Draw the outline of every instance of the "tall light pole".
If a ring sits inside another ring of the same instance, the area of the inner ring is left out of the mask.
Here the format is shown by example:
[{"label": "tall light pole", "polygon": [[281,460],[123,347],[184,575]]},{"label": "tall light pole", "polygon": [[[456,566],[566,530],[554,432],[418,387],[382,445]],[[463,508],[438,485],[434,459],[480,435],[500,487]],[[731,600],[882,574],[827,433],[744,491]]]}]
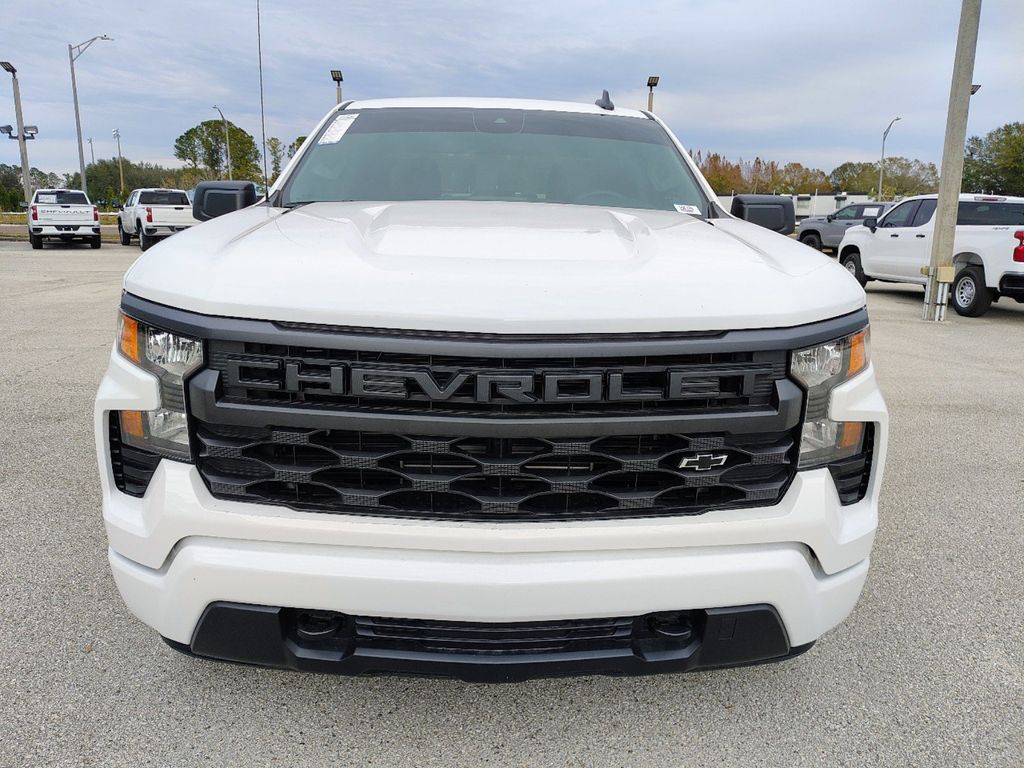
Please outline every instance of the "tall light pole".
[{"label": "tall light pole", "polygon": [[[953,65],[936,212],[922,318],[931,321],[944,321],[950,283],[954,282],[954,269],[952,263],[955,233],[964,161],[964,154],[970,98],[981,86],[972,86],[972,80],[981,10],[981,0],[963,0]],[[987,289],[972,282],[969,287],[966,280],[957,287],[958,293],[973,288],[969,293]]]},{"label": "tall light pole", "polygon": [[217,105],[213,105],[213,107],[220,115],[224,130],[226,147],[228,179],[232,180],[231,158],[230,149],[230,144],[228,124],[221,109]]},{"label": "tall light pole", "polygon": [[89,144],[90,148],[91,164],[95,165],[95,156],[94,151],[93,140],[91,137],[86,139]]},{"label": "tall light pole", "polygon": [[19,83],[16,69],[10,62],[2,61],[0,66],[12,76],[16,118],[17,136],[12,136],[10,126],[5,126],[3,131],[9,138],[18,140],[22,167],[23,189],[26,203],[30,202],[32,195],[29,164],[26,141],[34,138],[38,130],[32,125],[33,131],[27,135],[23,120]]},{"label": "tall light pole", "polygon": [[120,182],[120,190],[119,194],[123,197],[125,185],[124,182],[123,165],[120,141],[120,134],[119,129],[112,129],[112,136],[117,142],[118,159]]},{"label": "tall light pole", "polygon": [[654,102],[654,88],[658,86],[660,80],[659,76],[649,76],[647,83],[647,87],[649,88],[648,101],[648,106],[647,108],[648,112],[653,112]]},{"label": "tall light pole", "polygon": [[901,120],[901,117],[895,117],[889,124],[883,133],[879,173],[879,179],[877,199],[880,203],[882,199],[882,188],[884,172],[885,142],[890,131],[895,122]]},{"label": "tall light pole", "polygon": [[336,87],[336,104],[342,104],[342,88],[343,76],[341,70],[332,70],[330,71],[332,79],[335,83]]},{"label": "tall light pole", "polygon": [[81,190],[87,194],[87,185],[82,135],[75,69],[75,62],[96,40],[113,40],[104,34],[92,38],[76,46],[68,45],[68,49],[75,115],[80,166]]}]

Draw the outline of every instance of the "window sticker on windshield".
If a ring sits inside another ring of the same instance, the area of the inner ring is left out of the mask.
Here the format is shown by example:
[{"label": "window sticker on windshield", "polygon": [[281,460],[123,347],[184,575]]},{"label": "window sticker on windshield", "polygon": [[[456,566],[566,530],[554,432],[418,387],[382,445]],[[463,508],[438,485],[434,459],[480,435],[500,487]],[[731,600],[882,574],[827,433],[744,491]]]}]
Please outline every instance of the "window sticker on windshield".
[{"label": "window sticker on windshield", "polygon": [[687,214],[700,216],[701,212],[699,208],[695,206],[691,205],[684,205],[676,204],[674,207],[678,212]]},{"label": "window sticker on windshield", "polygon": [[37,194],[37,203],[57,203],[57,196],[54,194]]},{"label": "window sticker on windshield", "polygon": [[359,114],[352,114],[348,115],[339,115],[323,134],[319,140],[317,145],[333,144],[337,143],[341,139],[357,118]]}]

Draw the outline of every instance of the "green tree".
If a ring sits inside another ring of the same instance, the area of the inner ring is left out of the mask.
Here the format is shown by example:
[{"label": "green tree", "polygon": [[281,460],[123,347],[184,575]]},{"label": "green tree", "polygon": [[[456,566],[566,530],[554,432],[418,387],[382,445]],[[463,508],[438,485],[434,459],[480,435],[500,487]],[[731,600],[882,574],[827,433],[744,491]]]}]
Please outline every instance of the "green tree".
[{"label": "green tree", "polygon": [[284,159],[285,147],[282,141],[276,137],[271,137],[267,139],[266,147],[271,159],[270,182],[272,184],[276,181],[280,174],[282,169]]},{"label": "green tree", "polygon": [[[207,120],[189,129],[174,141],[174,155],[199,175],[206,174],[206,178],[217,178],[227,175],[224,124],[219,120]],[[261,176],[259,154],[255,140],[250,134],[229,121],[227,124],[231,158],[231,175],[236,179],[256,179]]]},{"label": "green tree", "polygon": [[876,163],[856,162],[846,162],[835,168],[828,176],[831,183],[833,192],[869,193],[877,190],[878,174],[878,167]]},{"label": "green tree", "polygon": [[984,192],[1007,195],[1024,195],[1024,123],[1015,122],[1006,124],[991,131],[983,137],[973,136],[967,142],[962,190],[966,192]]},{"label": "green tree", "polygon": [[295,154],[305,141],[307,137],[305,136],[299,136],[289,145],[288,150],[288,157],[290,158],[294,156]]}]

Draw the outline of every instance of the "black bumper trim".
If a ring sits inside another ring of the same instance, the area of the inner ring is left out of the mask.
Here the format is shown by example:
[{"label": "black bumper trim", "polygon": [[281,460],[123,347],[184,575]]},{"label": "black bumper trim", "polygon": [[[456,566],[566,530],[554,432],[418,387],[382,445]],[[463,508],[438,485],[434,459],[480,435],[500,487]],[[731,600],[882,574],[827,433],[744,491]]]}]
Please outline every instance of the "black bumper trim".
[{"label": "black bumper trim", "polygon": [[216,601],[205,609],[189,646],[165,639],[171,647],[194,656],[277,668],[348,675],[394,674],[412,676],[453,677],[468,682],[515,682],[534,678],[585,675],[635,675],[686,671],[778,661],[801,654],[814,645],[791,646],[778,613],[771,605],[757,605],[700,610],[699,628],[686,644],[635,639],[630,646],[544,653],[488,654],[422,651],[406,649],[361,647],[358,640],[329,647],[301,642],[288,619],[290,609]]}]

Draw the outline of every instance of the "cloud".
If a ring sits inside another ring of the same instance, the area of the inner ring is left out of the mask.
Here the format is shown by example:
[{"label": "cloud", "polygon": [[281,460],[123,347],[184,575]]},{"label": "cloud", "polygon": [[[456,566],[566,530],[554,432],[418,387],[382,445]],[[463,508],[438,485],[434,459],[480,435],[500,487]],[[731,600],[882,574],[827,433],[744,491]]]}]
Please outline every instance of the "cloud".
[{"label": "cloud", "polygon": [[[619,105],[642,106],[647,74],[661,75],[655,108],[687,146],[738,156],[801,162],[827,170],[845,160],[872,160],[878,153],[881,131],[896,114],[903,118],[890,136],[887,152],[939,162],[957,20],[957,4],[917,0],[863,0],[855,5],[739,0],[735,2],[637,0],[632,3],[528,0],[505,4],[460,0],[331,2],[262,0],[267,133],[288,141],[309,131],[335,100],[328,70],[339,67],[345,72],[345,95],[360,98],[413,95],[485,95],[592,100],[606,87]],[[40,138],[29,147],[33,166],[60,171],[75,169],[77,160],[66,45],[103,32],[116,39],[93,45],[77,63],[84,135],[94,137],[97,157],[116,154],[110,131],[119,127],[127,158],[167,163],[175,137],[194,124],[215,117],[214,102],[233,121],[260,138],[255,2],[207,3],[179,0],[147,5],[143,18],[120,3],[24,3],[5,8],[0,53],[19,67],[27,122],[40,125]],[[979,134],[1019,117],[1024,81],[1019,75],[1019,44],[1024,28],[1018,0],[990,0],[984,5],[975,76],[984,88],[973,100],[969,131]],[[0,122],[13,122],[9,87],[0,86]],[[0,162],[17,163],[17,145],[0,142]]]}]

